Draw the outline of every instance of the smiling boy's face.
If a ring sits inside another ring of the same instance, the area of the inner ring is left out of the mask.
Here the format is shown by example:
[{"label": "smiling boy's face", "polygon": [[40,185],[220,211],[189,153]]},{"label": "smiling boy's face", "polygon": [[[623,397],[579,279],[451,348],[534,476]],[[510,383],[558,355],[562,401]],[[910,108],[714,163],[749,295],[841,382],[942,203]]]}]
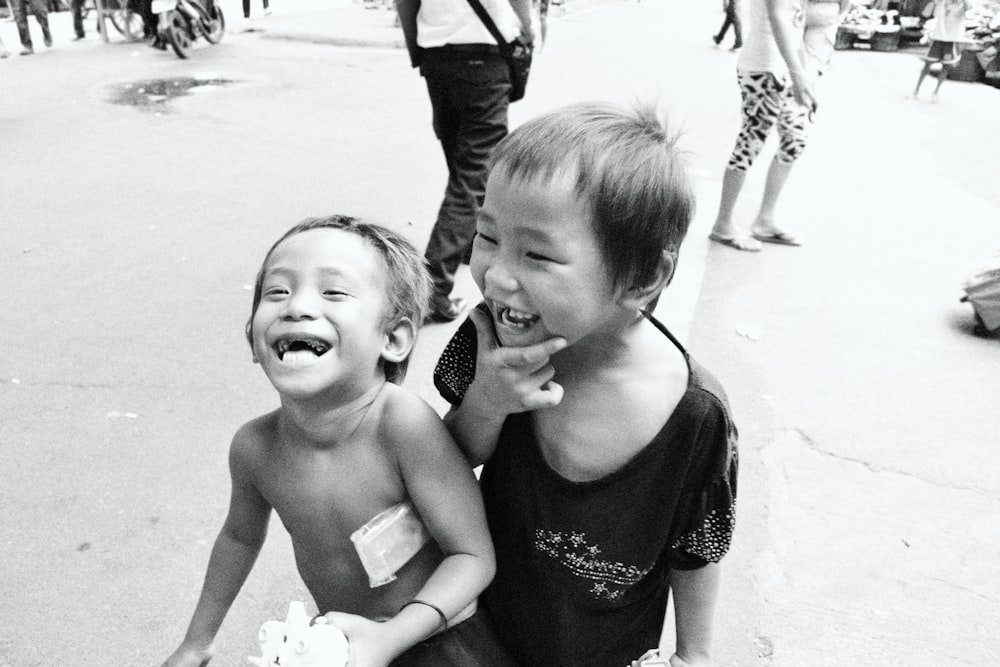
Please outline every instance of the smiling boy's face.
[{"label": "smiling boy's face", "polygon": [[382,267],[376,251],[357,234],[337,229],[315,229],[297,234],[285,240],[271,253],[264,270],[260,301],[252,320],[253,352],[273,385],[284,396],[305,398],[329,391],[362,392],[385,377],[379,365],[386,338],[384,319],[387,305]]},{"label": "smiling boy's face", "polygon": [[546,182],[509,178],[500,167],[492,171],[487,182],[485,200],[478,219],[471,264],[473,278],[485,297],[493,317],[498,338],[504,346],[526,346],[557,336],[565,337],[569,346],[587,336],[605,331],[621,318],[616,295],[591,225],[589,205],[574,192],[572,175],[562,174]]}]

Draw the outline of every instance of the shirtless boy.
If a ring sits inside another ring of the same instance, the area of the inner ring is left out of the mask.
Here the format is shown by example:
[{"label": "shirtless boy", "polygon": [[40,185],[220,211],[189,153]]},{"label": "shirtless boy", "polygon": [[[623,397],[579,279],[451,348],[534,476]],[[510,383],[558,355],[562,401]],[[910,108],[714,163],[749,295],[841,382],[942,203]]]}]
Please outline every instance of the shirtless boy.
[{"label": "shirtless boy", "polygon": [[[212,640],[253,566],[265,538],[273,508],[290,534],[299,572],[320,613],[344,632],[350,643],[350,666],[501,664],[478,655],[495,655],[476,609],[476,598],[494,575],[494,554],[475,477],[434,410],[400,385],[431,288],[419,253],[404,239],[386,229],[344,216],[309,219],[292,228],[270,249],[258,274],[247,335],[255,358],[280,396],[281,407],[242,426],[233,438],[229,456],[232,491],[228,515],[213,548],[202,592],[183,642],[164,665],[205,665],[212,657]],[[384,585],[374,585],[350,537],[383,511],[409,502],[431,537]]]}]

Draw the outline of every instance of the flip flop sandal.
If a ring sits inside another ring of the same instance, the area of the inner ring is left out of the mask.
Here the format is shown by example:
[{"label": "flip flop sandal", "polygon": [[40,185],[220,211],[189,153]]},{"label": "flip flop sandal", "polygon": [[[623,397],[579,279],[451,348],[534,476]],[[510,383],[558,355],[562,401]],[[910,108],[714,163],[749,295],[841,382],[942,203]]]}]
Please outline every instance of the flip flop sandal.
[{"label": "flip flop sandal", "polygon": [[758,252],[762,249],[756,246],[747,244],[748,238],[728,237],[724,237],[717,234],[713,233],[708,236],[711,241],[721,244],[740,251],[749,252]]},{"label": "flip flop sandal", "polygon": [[776,232],[768,234],[751,233],[752,237],[763,243],[769,243],[796,247],[801,246],[801,242],[796,237],[784,232]]}]

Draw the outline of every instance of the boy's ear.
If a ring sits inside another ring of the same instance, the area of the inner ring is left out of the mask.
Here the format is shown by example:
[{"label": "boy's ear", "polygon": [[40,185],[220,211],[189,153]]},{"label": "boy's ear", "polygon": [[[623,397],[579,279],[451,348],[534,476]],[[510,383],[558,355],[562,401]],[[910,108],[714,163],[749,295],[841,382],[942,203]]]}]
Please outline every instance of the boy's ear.
[{"label": "boy's ear", "polygon": [[676,267],[677,253],[672,247],[662,250],[656,273],[651,281],[647,284],[633,287],[626,290],[623,296],[622,304],[630,309],[639,309],[644,308],[660,294],[670,283],[674,275]]},{"label": "boy's ear", "polygon": [[406,359],[410,353],[415,342],[417,328],[409,318],[400,318],[389,325],[385,333],[385,338],[383,343],[382,358],[388,362],[399,363]]}]

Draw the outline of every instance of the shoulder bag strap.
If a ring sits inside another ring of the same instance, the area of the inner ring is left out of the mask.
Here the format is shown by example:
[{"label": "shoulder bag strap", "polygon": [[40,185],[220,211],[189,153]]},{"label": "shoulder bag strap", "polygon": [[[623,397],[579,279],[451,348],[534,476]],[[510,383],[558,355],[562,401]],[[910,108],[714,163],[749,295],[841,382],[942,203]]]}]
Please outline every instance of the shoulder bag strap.
[{"label": "shoulder bag strap", "polygon": [[468,4],[470,5],[486,28],[497,42],[503,52],[507,51],[510,45],[503,37],[492,18],[483,6],[478,0],[467,0]]}]

